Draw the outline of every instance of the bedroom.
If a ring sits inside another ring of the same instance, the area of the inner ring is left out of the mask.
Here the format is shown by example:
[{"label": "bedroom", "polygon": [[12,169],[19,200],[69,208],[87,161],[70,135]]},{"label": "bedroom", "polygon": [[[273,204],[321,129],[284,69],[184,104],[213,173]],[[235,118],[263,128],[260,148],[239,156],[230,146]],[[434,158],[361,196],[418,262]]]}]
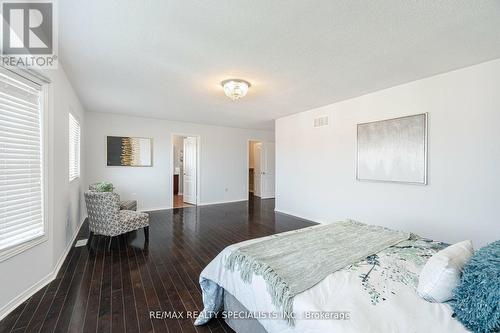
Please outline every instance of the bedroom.
[{"label": "bedroom", "polygon": [[[494,332],[500,330],[500,221],[500,93],[500,3],[496,1],[323,1],[313,4],[307,1],[103,1],[2,1],[3,25],[0,106],[0,332],[461,332]],[[176,176],[182,180],[183,195],[196,205],[174,209]],[[249,142],[261,142],[261,155],[250,164]],[[175,144],[174,137],[193,138],[190,146]]]}]

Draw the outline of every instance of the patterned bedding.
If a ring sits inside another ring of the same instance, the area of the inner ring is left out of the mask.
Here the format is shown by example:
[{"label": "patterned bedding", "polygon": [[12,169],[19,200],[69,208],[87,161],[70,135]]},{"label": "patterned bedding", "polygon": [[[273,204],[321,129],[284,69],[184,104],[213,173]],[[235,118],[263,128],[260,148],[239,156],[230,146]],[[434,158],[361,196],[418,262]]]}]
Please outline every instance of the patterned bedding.
[{"label": "patterned bedding", "polygon": [[366,293],[370,298],[371,304],[376,305],[389,299],[396,296],[397,289],[397,285],[401,284],[415,291],[418,284],[418,276],[421,268],[432,255],[448,245],[445,243],[420,238],[415,240],[407,240],[371,256],[360,262],[349,266],[343,269],[357,274],[361,285]]},{"label": "patterned bedding", "polygon": [[[239,273],[228,270],[225,264],[227,257],[238,248],[259,240],[252,240],[232,245],[223,250],[203,271],[200,276],[205,308],[209,310],[217,310],[221,306],[223,289],[233,295],[251,313],[243,315],[239,314],[223,313],[219,316],[237,316],[242,318],[251,317],[257,319],[268,332],[427,332],[468,332],[461,323],[452,317],[451,307],[447,304],[428,303],[416,294],[419,273],[428,258],[447,245],[443,243],[420,238],[414,238],[400,243],[368,257],[364,260],[331,274],[318,284],[296,296],[294,302],[295,325],[291,328],[272,303],[264,280],[259,276],[253,276],[251,284],[247,284],[242,281]],[[200,318],[197,323],[204,323]]]}]

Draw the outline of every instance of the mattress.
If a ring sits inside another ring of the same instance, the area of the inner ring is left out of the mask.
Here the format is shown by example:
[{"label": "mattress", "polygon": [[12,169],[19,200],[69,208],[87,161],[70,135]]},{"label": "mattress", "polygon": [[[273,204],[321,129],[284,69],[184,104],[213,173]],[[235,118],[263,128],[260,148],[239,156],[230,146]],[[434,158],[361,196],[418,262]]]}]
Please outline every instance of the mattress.
[{"label": "mattress", "polygon": [[[257,319],[251,318],[240,319],[233,316],[229,316],[225,318],[226,323],[237,333],[266,333],[266,331]],[[228,292],[224,290],[224,310],[228,313],[249,313],[250,311],[243,306],[235,297]]]},{"label": "mattress", "polygon": [[[293,308],[295,323],[293,327],[282,318],[268,315],[280,313],[273,304],[262,277],[254,275],[250,284],[242,281],[238,272],[227,269],[225,263],[228,256],[240,247],[260,240],[251,240],[229,246],[225,249],[202,271],[200,278],[205,306],[212,304],[217,309],[219,300],[214,295],[222,295],[227,292],[236,299],[238,303],[232,302],[229,295],[229,305],[239,305],[257,315],[253,316],[267,332],[293,333],[322,332],[455,332],[467,332],[466,328],[458,321],[452,317],[452,309],[448,303],[429,303],[418,296],[416,292],[419,274],[423,266],[430,256],[447,245],[441,242],[421,238],[404,241],[331,274],[315,286],[295,296]],[[238,326],[238,322],[229,320],[230,325],[234,326],[237,332],[245,332],[246,328]]]}]

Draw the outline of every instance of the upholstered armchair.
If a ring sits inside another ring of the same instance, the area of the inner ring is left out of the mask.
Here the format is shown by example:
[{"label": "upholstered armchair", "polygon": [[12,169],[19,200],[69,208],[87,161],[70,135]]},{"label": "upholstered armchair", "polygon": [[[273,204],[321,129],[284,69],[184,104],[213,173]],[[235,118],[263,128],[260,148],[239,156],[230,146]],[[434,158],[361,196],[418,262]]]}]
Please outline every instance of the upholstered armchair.
[{"label": "upholstered armchair", "polygon": [[109,243],[108,247],[110,249],[113,237],[143,228],[146,242],[146,244],[149,240],[149,214],[127,210],[120,210],[120,206],[119,195],[113,192],[102,192],[86,191],[85,198],[88,216],[89,226],[90,232],[89,245],[93,234],[102,235],[111,237]]},{"label": "upholstered armchair", "polygon": [[[124,201],[120,201],[120,209],[123,210],[129,210],[136,211],[137,209],[137,201],[135,200],[126,200]],[[89,191],[98,192],[99,192],[98,187],[100,183],[89,184]]]}]

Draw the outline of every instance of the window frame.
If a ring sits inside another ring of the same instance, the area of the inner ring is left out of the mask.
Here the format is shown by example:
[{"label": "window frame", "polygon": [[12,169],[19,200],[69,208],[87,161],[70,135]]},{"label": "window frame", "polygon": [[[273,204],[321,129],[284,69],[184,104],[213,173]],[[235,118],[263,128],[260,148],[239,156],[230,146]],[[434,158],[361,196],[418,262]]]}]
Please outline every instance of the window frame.
[{"label": "window frame", "polygon": [[0,71],[4,74],[16,80],[28,80],[40,86],[40,114],[40,135],[41,143],[40,147],[41,161],[41,182],[43,231],[42,235],[37,236],[18,244],[0,250],[0,263],[9,259],[38,245],[48,241],[51,231],[51,225],[52,209],[51,204],[53,201],[53,190],[51,181],[53,176],[52,163],[49,162],[53,159],[53,154],[49,148],[53,142],[53,137],[50,133],[51,107],[49,103],[50,88],[50,80],[37,72],[23,69],[23,70],[8,68],[0,66]]},{"label": "window frame", "polygon": [[[71,109],[68,113],[68,168],[68,175],[69,183],[71,183],[81,178],[81,125],[79,119],[74,114]],[[71,171],[70,173],[71,165],[70,156],[69,152],[71,148],[72,143],[71,141],[72,139],[70,131],[70,127],[71,117],[75,121],[78,126],[79,132],[78,142],[77,161],[78,173],[76,177],[72,178],[71,177]]]}]

